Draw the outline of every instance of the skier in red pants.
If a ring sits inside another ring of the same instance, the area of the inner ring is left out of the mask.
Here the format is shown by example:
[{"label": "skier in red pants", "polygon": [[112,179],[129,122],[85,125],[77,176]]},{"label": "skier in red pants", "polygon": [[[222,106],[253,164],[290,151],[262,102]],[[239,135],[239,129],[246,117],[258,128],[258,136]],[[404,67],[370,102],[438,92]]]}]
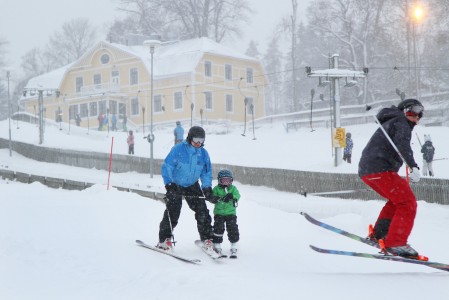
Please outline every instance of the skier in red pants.
[{"label": "skier in red pants", "polygon": [[[359,175],[364,182],[380,195],[388,200],[381,211],[375,224],[373,238],[378,240],[383,238],[387,252],[403,257],[416,258],[420,254],[407,243],[408,238],[412,230],[417,208],[416,198],[407,181],[397,174],[404,161],[387,138],[380,127],[373,135],[363,151],[359,166]],[[413,157],[413,152],[410,145],[413,128],[423,116],[424,107],[417,99],[405,99],[396,107],[384,108],[378,113],[377,118],[411,170],[409,177],[412,182],[418,182],[420,178],[419,168]]]}]

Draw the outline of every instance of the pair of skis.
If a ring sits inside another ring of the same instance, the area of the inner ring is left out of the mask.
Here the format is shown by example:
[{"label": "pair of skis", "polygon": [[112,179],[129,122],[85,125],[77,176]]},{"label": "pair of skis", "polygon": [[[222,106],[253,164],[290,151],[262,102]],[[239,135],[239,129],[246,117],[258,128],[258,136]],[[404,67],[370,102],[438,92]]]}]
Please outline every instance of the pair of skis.
[{"label": "pair of skis", "polygon": [[[375,259],[395,261],[399,262],[415,264],[423,265],[429,267],[449,272],[449,265],[441,263],[407,258],[392,255],[388,254],[377,254],[354,252],[348,251],[344,251],[329,249],[325,249],[310,245],[311,249],[320,253],[330,254],[359,257]],[[344,236],[371,246],[380,249],[379,244],[371,240],[348,232],[325,223],[317,220],[312,217],[304,212],[299,213],[304,216],[307,220],[313,224],[331,231]]]},{"label": "pair of skis", "polygon": [[[161,253],[167,255],[184,262],[188,263],[197,264],[201,263],[201,260],[197,259],[191,259],[178,255],[175,253],[167,251],[165,251],[161,249],[147,244],[140,240],[136,240],[136,244],[142,247]],[[202,248],[203,242],[198,240],[194,242],[197,246],[201,248],[203,252],[207,254],[208,256],[214,260],[218,260],[223,258],[227,258],[227,255],[219,254],[215,252],[210,252],[206,251],[203,247]],[[232,254],[230,258],[237,258],[237,256]]]}]

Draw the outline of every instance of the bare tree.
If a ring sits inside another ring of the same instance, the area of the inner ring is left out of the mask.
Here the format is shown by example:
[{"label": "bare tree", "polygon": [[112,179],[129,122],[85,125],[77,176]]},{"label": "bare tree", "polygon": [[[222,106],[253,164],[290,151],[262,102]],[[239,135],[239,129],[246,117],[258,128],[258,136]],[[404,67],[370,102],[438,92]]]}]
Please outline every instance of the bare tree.
[{"label": "bare tree", "polygon": [[73,19],[63,24],[61,31],[58,31],[53,34],[48,43],[45,50],[45,55],[47,60],[51,65],[53,69],[70,63],[81,57],[96,41],[96,29],[93,28],[88,19],[84,18],[76,18],[78,19]]},{"label": "bare tree", "polygon": [[[119,9],[126,13],[127,17],[132,16],[136,23],[135,33],[139,33],[148,35],[156,33],[161,34],[165,37],[180,39],[199,37],[208,37],[218,42],[228,37],[239,36],[241,25],[246,22],[248,14],[251,10],[246,0],[173,0],[169,1],[159,0],[120,0],[121,5]],[[111,27],[110,34],[115,29]]]},{"label": "bare tree", "polygon": [[0,38],[0,68],[2,68],[5,64],[6,46],[7,48],[8,42],[4,39]]}]

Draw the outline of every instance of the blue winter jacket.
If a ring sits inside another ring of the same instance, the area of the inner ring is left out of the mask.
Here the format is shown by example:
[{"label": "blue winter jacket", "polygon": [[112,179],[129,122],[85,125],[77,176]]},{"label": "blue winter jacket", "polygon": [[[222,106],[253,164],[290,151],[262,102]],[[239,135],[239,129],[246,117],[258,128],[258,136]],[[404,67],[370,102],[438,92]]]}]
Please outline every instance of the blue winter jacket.
[{"label": "blue winter jacket", "polygon": [[201,179],[202,188],[212,187],[212,168],[209,155],[206,149],[202,147],[196,148],[184,141],[181,143],[173,146],[171,150],[165,159],[161,169],[161,173],[165,184],[174,183],[183,187],[187,187],[192,185]]},{"label": "blue winter jacket", "polygon": [[183,140],[184,134],[184,130],[182,126],[181,125],[177,125],[175,129],[174,130],[174,135],[176,140]]}]

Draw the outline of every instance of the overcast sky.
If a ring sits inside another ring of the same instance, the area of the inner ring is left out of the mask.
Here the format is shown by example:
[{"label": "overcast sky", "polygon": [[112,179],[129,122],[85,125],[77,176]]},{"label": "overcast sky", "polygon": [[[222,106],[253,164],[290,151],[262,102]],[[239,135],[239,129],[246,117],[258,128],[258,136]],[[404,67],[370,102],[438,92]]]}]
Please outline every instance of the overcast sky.
[{"label": "overcast sky", "polygon": [[[20,60],[23,55],[34,47],[43,47],[48,41],[50,36],[56,31],[60,31],[64,22],[77,18],[88,17],[93,25],[104,29],[100,33],[101,38],[105,36],[105,24],[113,21],[114,17],[121,15],[116,9],[120,0],[0,0],[0,37],[9,41],[7,59],[8,67],[13,71],[20,67]],[[241,40],[231,44],[237,45],[242,52],[246,50],[248,43],[251,39],[257,41],[263,51],[267,39],[272,33],[274,27],[280,20],[282,16],[288,15],[291,11],[291,0],[248,0],[255,11],[250,23],[244,31],[245,35]],[[299,0],[299,15],[303,19],[305,9],[310,0]]]}]

